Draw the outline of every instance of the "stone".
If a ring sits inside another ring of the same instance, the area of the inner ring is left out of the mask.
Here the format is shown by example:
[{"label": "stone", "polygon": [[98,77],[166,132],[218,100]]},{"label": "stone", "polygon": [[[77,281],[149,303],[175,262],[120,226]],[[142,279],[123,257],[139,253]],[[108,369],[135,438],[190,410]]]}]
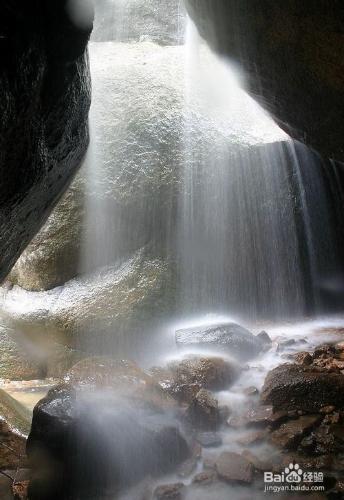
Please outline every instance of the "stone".
[{"label": "stone", "polygon": [[301,441],[305,434],[309,432],[321,421],[321,417],[317,415],[308,415],[297,418],[299,419],[292,420],[283,424],[276,430],[272,432],[269,438],[270,442],[276,446],[280,448],[287,449],[296,449],[298,445]]},{"label": "stone", "polygon": [[273,461],[269,461],[264,459],[259,458],[253,453],[249,450],[244,449],[242,453],[241,453],[244,458],[251,463],[255,470],[262,472],[267,471],[272,471],[274,465]]},{"label": "stone", "polygon": [[229,483],[251,484],[253,480],[253,467],[251,463],[244,457],[236,453],[228,452],[223,452],[220,456],[216,462],[216,468],[219,478]]},{"label": "stone", "polygon": [[[53,389],[36,406],[33,413],[32,425],[27,444],[27,451],[33,473],[29,488],[29,498],[34,500],[41,498],[42,490],[48,499],[74,498],[87,496],[97,498],[105,494],[113,494],[121,488],[136,484],[145,477],[150,475],[156,477],[173,471],[190,456],[189,447],[179,428],[178,424],[172,416],[132,405],[130,401],[108,390],[96,391],[85,390],[66,384]],[[123,467],[124,463],[130,463],[130,467]]]},{"label": "stone", "polygon": [[246,413],[245,417],[247,425],[251,425],[255,426],[264,427],[269,426],[267,425],[275,426],[287,419],[289,415],[286,411],[275,411],[271,405],[265,406],[259,406],[251,409]]},{"label": "stone", "polygon": [[193,481],[194,484],[205,486],[211,484],[217,479],[217,475],[215,471],[205,471],[198,474],[194,476]]},{"label": "stone", "polygon": [[236,440],[237,443],[243,446],[249,446],[257,444],[263,441],[264,441],[267,436],[267,432],[264,430],[260,430],[256,431],[252,431],[245,434],[237,439]]},{"label": "stone", "polygon": [[251,397],[257,396],[259,395],[259,391],[256,387],[252,386],[245,388],[244,391],[243,391],[246,396]]},{"label": "stone", "polygon": [[300,365],[304,365],[308,366],[312,364],[313,360],[313,359],[310,353],[308,352],[300,352],[295,355],[294,358],[296,362],[302,364]]},{"label": "stone", "polygon": [[241,359],[249,359],[256,356],[261,352],[263,344],[259,339],[246,329],[239,325],[234,323],[221,324],[183,329],[176,331],[176,342],[179,347],[203,347],[209,349],[217,349],[222,350],[232,355]]},{"label": "stone", "polygon": [[208,430],[209,429],[215,429],[219,426],[219,421],[218,402],[209,391],[202,389],[197,393],[194,399],[191,403],[187,410],[186,417],[192,424],[195,428]]},{"label": "stone", "polygon": [[181,500],[183,495],[184,484],[182,483],[174,483],[176,484],[172,484],[159,486],[155,489],[154,494],[154,499],[159,500]]},{"label": "stone", "polygon": [[[16,435],[23,436],[27,436],[29,432],[31,424],[31,414],[29,410],[20,403],[14,399],[11,395],[4,391],[5,390],[0,389],[0,415],[1,421],[5,422]],[[6,426],[4,423],[4,429]]]},{"label": "stone", "polygon": [[176,405],[174,401],[156,382],[151,376],[139,367],[136,363],[129,360],[121,360],[98,356],[84,359],[75,364],[65,375],[64,380],[67,384],[71,384],[73,387],[96,390],[110,390],[118,395],[134,401],[137,405],[147,407],[159,411],[169,409],[175,409]]},{"label": "stone", "polygon": [[311,366],[303,366],[295,364],[283,364],[269,372],[265,380],[261,395],[261,400],[263,404],[272,404],[275,409],[282,410],[303,410],[309,412],[319,411],[324,406],[334,405],[339,409],[344,407],[344,375],[330,372],[325,370]]},{"label": "stone", "polygon": [[92,40],[98,42],[114,41],[121,42],[138,42],[143,40],[147,40],[164,45],[173,45],[182,43],[184,38],[184,32],[186,25],[185,12],[183,6],[179,4],[178,0],[138,0],[117,5],[110,0],[98,0],[95,7],[95,23],[92,35]]},{"label": "stone", "polygon": [[22,435],[15,431],[11,428],[7,421],[2,418],[1,417],[0,422],[0,470],[16,470],[20,465],[22,466],[25,461],[25,456],[26,438]]},{"label": "stone", "polygon": [[29,499],[28,494],[29,480],[25,480],[27,481],[22,481],[20,482],[16,481],[14,485],[13,483],[12,489],[14,497],[14,500],[27,500]]},{"label": "stone", "polygon": [[44,1],[39,0],[33,4],[19,3],[14,6],[10,0],[1,3],[0,18],[2,71],[0,78],[0,112],[2,119],[0,131],[1,170],[0,202],[2,208],[0,226],[0,281],[4,279],[26,246],[43,225],[56,203],[67,187],[85,155],[88,144],[88,114],[91,97],[90,75],[86,49],[93,22],[93,10],[90,2],[85,2],[85,23],[82,28],[70,20],[66,7],[67,0],[55,1],[47,6]]},{"label": "stone", "polygon": [[[284,130],[294,138],[305,143],[326,158],[330,157],[340,161],[344,161],[344,152],[342,140],[343,130],[336,125],[341,122],[341,109],[343,109],[343,51],[340,29],[344,21],[344,15],[341,2],[335,2],[330,10],[327,4],[316,0],[310,0],[305,10],[304,4],[289,0],[281,2],[272,2],[264,0],[258,4],[247,0],[243,3],[232,0],[217,0],[215,6],[213,0],[187,0],[186,5],[203,38],[209,42],[213,49],[239,66],[245,77],[247,90],[262,106],[266,108]],[[323,120],[324,115],[331,116],[331,125]]]},{"label": "stone", "polygon": [[13,330],[4,325],[0,325],[0,379],[17,380],[30,380],[39,379],[45,376],[45,362],[32,349],[28,348],[26,339],[21,337],[20,333]]},{"label": "stone", "polygon": [[222,445],[222,439],[220,435],[214,432],[204,432],[202,433],[198,433],[196,437],[196,439],[200,444],[201,446],[206,448],[211,447],[218,447]]},{"label": "stone", "polygon": [[261,331],[257,336],[263,344],[264,344],[268,347],[270,347],[272,345],[272,341],[270,337],[266,331]]},{"label": "stone", "polygon": [[321,408],[320,407],[319,413],[325,414],[326,415],[331,413],[335,411],[336,407],[332,405],[330,406],[325,406]]},{"label": "stone", "polygon": [[213,357],[191,356],[181,361],[170,362],[166,368],[153,368],[151,372],[160,385],[178,400],[188,402],[192,400],[199,390],[203,388],[211,390],[223,390],[228,388],[236,380],[240,373],[240,370],[236,363],[225,360],[221,358]]}]

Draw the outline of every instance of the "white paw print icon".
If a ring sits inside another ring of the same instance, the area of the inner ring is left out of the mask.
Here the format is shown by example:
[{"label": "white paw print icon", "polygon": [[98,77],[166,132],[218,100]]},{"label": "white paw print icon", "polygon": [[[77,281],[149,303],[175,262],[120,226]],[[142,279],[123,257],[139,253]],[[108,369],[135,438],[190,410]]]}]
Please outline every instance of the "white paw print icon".
[{"label": "white paw print icon", "polygon": [[288,467],[285,468],[286,480],[288,482],[292,483],[297,482],[301,482],[303,472],[299,465],[300,464],[296,464],[290,463]]}]

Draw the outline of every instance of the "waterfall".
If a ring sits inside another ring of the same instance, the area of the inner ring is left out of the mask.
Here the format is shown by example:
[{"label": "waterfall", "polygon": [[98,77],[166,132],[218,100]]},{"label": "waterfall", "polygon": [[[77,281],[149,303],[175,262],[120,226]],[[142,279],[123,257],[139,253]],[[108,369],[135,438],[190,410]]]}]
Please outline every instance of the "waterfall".
[{"label": "waterfall", "polygon": [[[150,309],[149,317],[157,326],[169,318],[212,313],[237,317],[247,321],[298,318],[326,311],[325,289],[338,267],[338,250],[327,242],[336,239],[328,189],[324,177],[325,167],[317,156],[305,147],[291,141],[262,109],[243,90],[245,83],[236,68],[212,52],[202,40],[191,21],[186,21],[180,1],[157,6],[156,2],[131,2],[112,1],[105,4],[110,13],[102,30],[96,25],[94,40],[90,45],[90,57],[93,76],[93,101],[91,113],[91,145],[87,162],[86,229],[81,268],[84,272],[109,267],[121,273],[133,262],[150,262],[165,268],[154,311]],[[187,25],[186,36],[181,36],[181,29]],[[139,275],[136,279],[141,283],[147,277]],[[142,6],[148,9],[142,21]],[[150,331],[152,326],[139,327]]]}]

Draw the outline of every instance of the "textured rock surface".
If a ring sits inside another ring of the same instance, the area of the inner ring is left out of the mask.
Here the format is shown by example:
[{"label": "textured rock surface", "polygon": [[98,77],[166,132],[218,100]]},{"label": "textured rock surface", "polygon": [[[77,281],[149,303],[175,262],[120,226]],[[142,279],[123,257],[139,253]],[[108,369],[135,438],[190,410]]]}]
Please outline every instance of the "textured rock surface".
[{"label": "textured rock surface", "polygon": [[[79,272],[78,257],[83,261],[85,256],[80,254],[81,243],[94,248],[100,243],[107,247],[113,258],[126,257],[149,241],[162,253],[167,247],[171,250],[175,241],[174,228],[170,222],[175,220],[176,203],[180,190],[185,162],[199,169],[201,165],[209,171],[209,161],[222,155],[229,162],[239,145],[248,146],[280,139],[284,137],[272,122],[256,109],[241,90],[234,97],[243,107],[225,110],[219,106],[209,110],[206,105],[205,89],[196,79],[191,102],[185,99],[185,76],[186,54],[183,47],[163,47],[146,42],[137,44],[101,43],[90,44],[90,55],[92,70],[93,98],[91,115],[92,143],[87,161],[64,198],[57,207],[44,228],[20,258],[10,279],[29,290],[49,289],[70,279]],[[97,218],[97,213],[114,215],[105,217],[107,226],[106,241],[102,242],[103,234],[98,235],[93,218]],[[190,120],[188,132],[193,139],[189,146],[191,154],[185,155],[185,119]],[[204,66],[217,68],[218,63],[205,51]],[[100,264],[99,254],[97,263],[88,256],[87,268]],[[257,152],[252,148],[252,162],[257,163]],[[258,120],[265,125],[259,128],[254,126]],[[234,147],[228,152],[227,143]]]},{"label": "textured rock surface", "polygon": [[156,367],[152,368],[151,372],[160,385],[171,394],[171,396],[182,401],[190,401],[201,388],[213,390],[224,390],[231,386],[240,374],[240,368],[235,362],[216,357],[210,357],[190,356],[180,361],[174,361],[168,364],[166,368]]},{"label": "textured rock surface", "polygon": [[205,326],[184,329],[176,331],[176,342],[178,346],[188,348],[192,347],[207,348],[211,348],[217,350],[223,350],[236,357],[243,359],[249,359],[259,354],[263,347],[263,343],[249,331],[243,327],[235,323],[222,324]]},{"label": "textured rock surface", "polygon": [[26,408],[4,391],[0,388],[0,412],[1,422],[4,422],[5,429],[6,425],[17,434],[23,435],[27,435],[29,431],[31,422],[31,414]]},{"label": "textured rock surface", "polygon": [[279,125],[294,137],[313,147],[325,156],[344,161],[343,140],[344,78],[344,44],[342,30],[344,19],[344,8],[341,0],[335,0],[330,4],[325,0],[311,0],[306,3],[293,0],[187,0],[187,5],[203,36],[221,53],[239,63],[247,78],[247,89],[275,118]]},{"label": "textured rock surface", "polygon": [[90,7],[87,22],[81,27],[74,24],[65,10],[66,0],[49,2],[49,6],[40,0],[31,5],[13,0],[5,0],[0,6],[0,54],[2,62],[0,81],[0,113],[2,117],[0,129],[0,169],[1,173],[0,192],[0,279],[4,278],[25,247],[43,224],[80,163],[88,145],[88,130],[87,123],[90,100],[90,84],[88,63],[85,50],[92,26],[93,13]]},{"label": "textured rock surface", "polygon": [[95,24],[92,36],[92,40],[99,42],[114,40],[124,42],[130,42],[144,40],[150,40],[162,44],[172,45],[181,43],[184,37],[185,19],[185,10],[181,0],[119,0],[115,2],[112,0],[97,0],[95,16]]},{"label": "textured rock surface", "polygon": [[[34,479],[30,485],[30,499],[40,499],[43,491],[50,499],[62,499],[80,495],[84,498],[96,498],[105,493],[115,492],[119,488],[135,483],[147,475],[157,476],[170,471],[188,457],[189,452],[187,444],[174,420],[163,414],[157,415],[148,411],[130,407],[125,400],[121,401],[108,392],[78,393],[70,386],[60,386],[49,392],[46,398],[40,401],[34,410],[33,421],[27,447],[28,455],[34,470]],[[45,458],[46,469],[39,467],[42,453]]]},{"label": "textured rock surface", "polygon": [[253,481],[253,467],[251,463],[244,457],[235,453],[229,452],[223,452],[220,456],[216,462],[216,469],[218,474],[221,479],[225,481],[230,483],[249,484]]},{"label": "textured rock surface", "polygon": [[272,404],[277,410],[303,410],[311,412],[320,410],[323,406],[333,405],[339,408],[344,408],[344,375],[337,373],[327,371],[327,370],[310,366],[305,366],[293,364],[284,364],[272,370],[266,378],[261,394],[262,401],[266,404]]},{"label": "textured rock surface", "polygon": [[[16,287],[6,292],[3,301],[3,312],[14,327],[29,337],[33,335],[37,342],[52,340],[76,348],[78,347],[78,338],[82,336],[83,348],[92,353],[107,353],[108,347],[115,353],[120,348],[126,352],[134,352],[131,335],[121,337],[122,333],[142,331],[143,325],[147,328],[152,317],[158,317],[166,312],[166,307],[170,305],[165,283],[173,283],[167,263],[148,255],[142,249],[118,268],[106,267],[90,275],[69,281],[62,289],[56,288],[49,292],[28,292]],[[21,309],[17,308],[18,303],[22,304]],[[142,341],[144,344],[144,337],[142,333]]]}]

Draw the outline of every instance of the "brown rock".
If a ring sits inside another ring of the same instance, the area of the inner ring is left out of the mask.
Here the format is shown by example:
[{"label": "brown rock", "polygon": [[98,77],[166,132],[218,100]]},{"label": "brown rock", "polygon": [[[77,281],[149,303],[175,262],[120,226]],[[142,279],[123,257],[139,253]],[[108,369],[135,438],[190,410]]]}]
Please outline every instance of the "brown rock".
[{"label": "brown rock", "polygon": [[260,430],[256,431],[253,431],[249,432],[243,436],[242,436],[236,440],[236,442],[243,446],[248,446],[256,444],[262,441],[266,438],[267,434],[268,433],[264,430]]},{"label": "brown rock", "polygon": [[331,405],[330,406],[326,406],[322,407],[319,411],[319,413],[323,414],[327,414],[326,415],[331,413],[335,410],[335,406]]},{"label": "brown rock", "polygon": [[184,484],[182,483],[177,483],[173,484],[164,485],[157,487],[155,491],[154,492],[154,499],[159,500],[181,500],[183,495]]},{"label": "brown rock", "polygon": [[12,487],[13,494],[14,496],[14,500],[28,500],[28,494],[29,480],[25,480],[27,481],[18,482],[14,483]]},{"label": "brown rock", "polygon": [[301,410],[311,412],[318,411],[325,406],[334,405],[339,409],[344,407],[344,377],[342,374],[332,373],[316,367],[310,366],[303,366],[295,364],[283,364],[268,373],[261,394],[261,400],[263,404],[272,404],[275,409],[282,410]]},{"label": "brown rock", "polygon": [[218,402],[208,390],[201,389],[196,396],[190,405],[188,409],[186,414],[187,418],[196,428],[207,429],[216,429],[219,423],[219,419]]},{"label": "brown rock", "polygon": [[300,364],[308,366],[312,364],[313,359],[310,353],[308,352],[298,352],[294,357],[295,361]]},{"label": "brown rock", "polygon": [[198,474],[193,478],[193,483],[195,484],[204,486],[212,483],[216,480],[217,476],[216,472],[214,471],[208,470],[210,471],[205,471]]},{"label": "brown rock", "polygon": [[259,395],[259,391],[256,387],[252,386],[245,388],[244,391],[243,391],[246,396],[250,397],[257,396]]},{"label": "brown rock", "polygon": [[272,471],[273,469],[273,462],[265,460],[262,460],[249,450],[245,450],[242,452],[242,456],[251,463],[256,470],[261,472],[266,471]]},{"label": "brown rock", "polygon": [[308,416],[303,416],[295,420],[290,421],[283,424],[276,430],[271,434],[270,438],[270,442],[276,446],[280,448],[289,449],[296,449],[298,445],[301,441],[304,435],[312,429],[322,418],[317,415],[306,415]]},{"label": "brown rock", "polygon": [[274,412],[273,408],[270,404],[266,406],[259,406],[255,408],[248,411],[245,417],[247,421],[248,425],[261,426],[276,425],[282,421],[288,419],[288,413],[284,411],[280,411]]},{"label": "brown rock", "polygon": [[25,452],[26,443],[26,439],[21,435],[13,431],[5,420],[0,419],[0,470],[9,469],[16,469],[20,465],[22,465],[25,460],[26,453]]},{"label": "brown rock", "polygon": [[216,469],[218,474],[221,479],[227,482],[232,483],[251,484],[253,480],[253,466],[246,458],[241,455],[235,453],[229,452],[223,452],[220,456],[216,462]]},{"label": "brown rock", "polygon": [[211,390],[222,390],[228,388],[236,379],[240,372],[238,365],[218,357],[204,357],[192,356],[180,362],[176,362],[170,363],[166,369],[160,368],[154,368],[151,371],[156,380],[166,388],[172,396],[179,400],[188,402],[192,400],[196,393],[203,388]]}]

